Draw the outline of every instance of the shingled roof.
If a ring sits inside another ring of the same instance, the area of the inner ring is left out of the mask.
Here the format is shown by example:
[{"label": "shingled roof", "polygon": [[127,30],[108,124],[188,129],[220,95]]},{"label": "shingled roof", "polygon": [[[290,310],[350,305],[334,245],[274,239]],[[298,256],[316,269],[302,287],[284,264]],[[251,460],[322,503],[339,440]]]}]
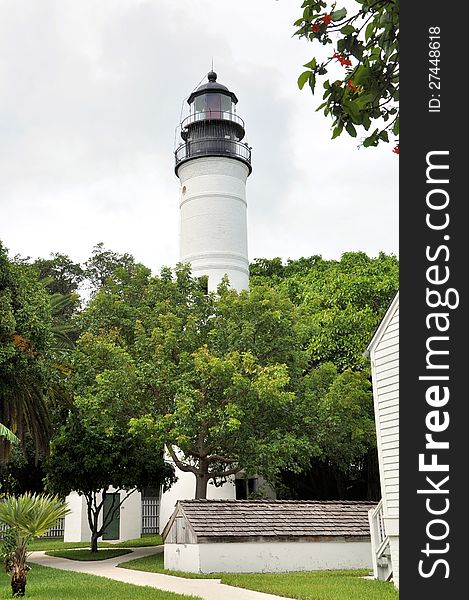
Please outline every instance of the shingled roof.
[{"label": "shingled roof", "polygon": [[[168,536],[176,518],[181,517],[187,524],[193,543],[203,541],[213,541],[217,538],[234,541],[240,538],[310,538],[338,536],[345,537],[369,537],[368,509],[375,507],[377,503],[354,501],[301,501],[279,500],[184,500],[178,502],[175,510],[163,532],[164,540]],[[173,544],[175,540],[171,534]]]}]

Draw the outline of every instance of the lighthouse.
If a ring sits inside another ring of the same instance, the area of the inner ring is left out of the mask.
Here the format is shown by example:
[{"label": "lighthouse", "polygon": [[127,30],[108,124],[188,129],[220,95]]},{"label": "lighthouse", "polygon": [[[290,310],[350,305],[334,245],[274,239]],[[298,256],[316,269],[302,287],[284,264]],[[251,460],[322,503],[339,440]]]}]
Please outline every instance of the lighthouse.
[{"label": "lighthouse", "polygon": [[[236,113],[237,98],[235,94],[217,81],[217,74],[211,70],[207,76],[207,81],[191,93],[187,101],[189,105],[188,116],[183,119],[178,129],[179,143],[175,150],[175,172],[180,182],[180,262],[191,264],[191,270],[194,277],[208,276],[208,291],[216,291],[218,285],[227,275],[230,287],[238,291],[247,290],[249,286],[249,271],[247,237],[246,181],[251,172],[251,150],[245,140],[245,128],[243,120]],[[159,510],[160,532],[168,520],[178,500],[194,499],[196,483],[193,473],[179,471],[175,466],[177,481],[161,496]],[[234,477],[230,477],[220,486],[208,486],[207,497],[211,499],[236,499],[236,483]],[[173,461],[167,455],[168,463]]]},{"label": "lighthouse", "polygon": [[231,287],[239,291],[249,288],[249,273],[247,231],[246,181],[251,172],[251,150],[245,139],[245,124],[236,112],[237,98],[234,93],[217,81],[217,74],[211,70],[207,76],[208,81],[191,93],[188,99],[189,113],[179,126],[180,143],[175,150],[175,172],[180,182],[180,261],[191,265],[193,277],[208,276],[208,291],[216,290],[223,277],[227,276]]}]

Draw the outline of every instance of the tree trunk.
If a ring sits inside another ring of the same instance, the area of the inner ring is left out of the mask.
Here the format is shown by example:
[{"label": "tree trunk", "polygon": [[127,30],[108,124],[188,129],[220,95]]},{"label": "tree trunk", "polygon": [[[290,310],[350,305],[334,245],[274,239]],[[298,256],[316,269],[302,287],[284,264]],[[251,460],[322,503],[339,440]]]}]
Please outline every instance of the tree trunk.
[{"label": "tree trunk", "polygon": [[14,570],[11,581],[12,595],[14,597],[22,597],[25,595],[26,581],[26,567],[22,567]]},{"label": "tree trunk", "polygon": [[93,531],[91,535],[91,552],[94,553],[98,552],[98,536],[96,531]]},{"label": "tree trunk", "polygon": [[200,458],[199,465],[199,471],[196,475],[196,484],[195,499],[206,499],[207,495],[207,487],[209,479],[208,466],[208,461]]},{"label": "tree trunk", "polygon": [[196,474],[196,484],[195,499],[206,499],[207,495],[207,487],[209,479],[207,475],[203,474]]}]

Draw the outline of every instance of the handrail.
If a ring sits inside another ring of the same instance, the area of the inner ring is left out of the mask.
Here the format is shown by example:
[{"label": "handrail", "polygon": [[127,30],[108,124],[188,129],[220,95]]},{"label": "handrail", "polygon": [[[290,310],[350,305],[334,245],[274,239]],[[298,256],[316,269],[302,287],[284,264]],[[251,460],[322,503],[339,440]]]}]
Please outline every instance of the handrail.
[{"label": "handrail", "polygon": [[189,159],[204,156],[224,156],[237,159],[246,163],[250,169],[251,161],[251,148],[246,144],[238,141],[221,138],[214,138],[206,137],[181,144],[175,151],[175,158],[176,168],[182,162]]},{"label": "handrail", "polygon": [[181,125],[181,129],[185,129],[191,124],[202,121],[211,120],[225,120],[230,121],[239,125],[245,130],[245,125],[243,120],[235,113],[228,112],[224,111],[218,111],[208,110],[210,111],[196,112],[191,114],[182,121]]},{"label": "handrail", "polygon": [[392,572],[392,566],[389,560],[389,539],[386,532],[385,525],[383,504],[382,499],[376,507],[369,510],[368,515],[371,538],[372,560],[374,577],[378,579],[383,579],[387,580],[390,576]]},{"label": "handrail", "polygon": [[379,544],[380,544],[387,538],[385,527],[383,503],[381,499],[377,506],[372,510],[372,516],[376,524],[376,531],[378,536]]}]

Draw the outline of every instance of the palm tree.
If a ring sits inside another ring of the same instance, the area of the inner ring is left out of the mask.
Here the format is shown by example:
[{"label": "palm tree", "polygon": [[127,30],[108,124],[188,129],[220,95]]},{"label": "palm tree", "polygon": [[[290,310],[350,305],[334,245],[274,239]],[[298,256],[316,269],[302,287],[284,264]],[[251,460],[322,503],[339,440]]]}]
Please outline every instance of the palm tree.
[{"label": "palm tree", "polygon": [[[7,369],[0,373],[0,419],[10,427],[23,440],[25,432],[29,432],[35,444],[37,458],[42,454],[47,454],[49,449],[50,429],[49,407],[54,404],[68,405],[69,399],[60,377],[60,371],[66,369],[64,358],[73,346],[72,336],[77,332],[74,325],[60,323],[61,312],[76,304],[76,294],[64,295],[57,293],[49,296],[51,318],[50,329],[50,339],[47,354],[46,366],[49,370],[48,377],[44,378],[44,365],[38,365],[35,352],[26,338],[16,332],[10,338],[21,353],[26,353],[30,359],[30,365]],[[10,454],[10,442],[18,441],[16,437],[12,439],[2,433],[0,427],[0,462],[7,462]]]},{"label": "palm tree", "polygon": [[0,522],[8,527],[5,537],[3,556],[6,570],[11,576],[12,597],[21,597],[25,594],[27,570],[28,545],[34,538],[45,534],[61,518],[70,512],[65,502],[56,496],[26,493],[18,497],[10,496],[5,498],[0,504]]},{"label": "palm tree", "polygon": [[[29,372],[23,365],[16,370],[9,369],[6,373],[1,373],[0,382],[0,421],[11,430],[23,441],[25,432],[30,433],[35,445],[37,455],[48,452],[50,435],[50,422],[45,391],[45,384],[41,377],[38,365],[33,364]],[[7,463],[10,452],[10,445],[7,437],[0,439],[0,461]]]}]

